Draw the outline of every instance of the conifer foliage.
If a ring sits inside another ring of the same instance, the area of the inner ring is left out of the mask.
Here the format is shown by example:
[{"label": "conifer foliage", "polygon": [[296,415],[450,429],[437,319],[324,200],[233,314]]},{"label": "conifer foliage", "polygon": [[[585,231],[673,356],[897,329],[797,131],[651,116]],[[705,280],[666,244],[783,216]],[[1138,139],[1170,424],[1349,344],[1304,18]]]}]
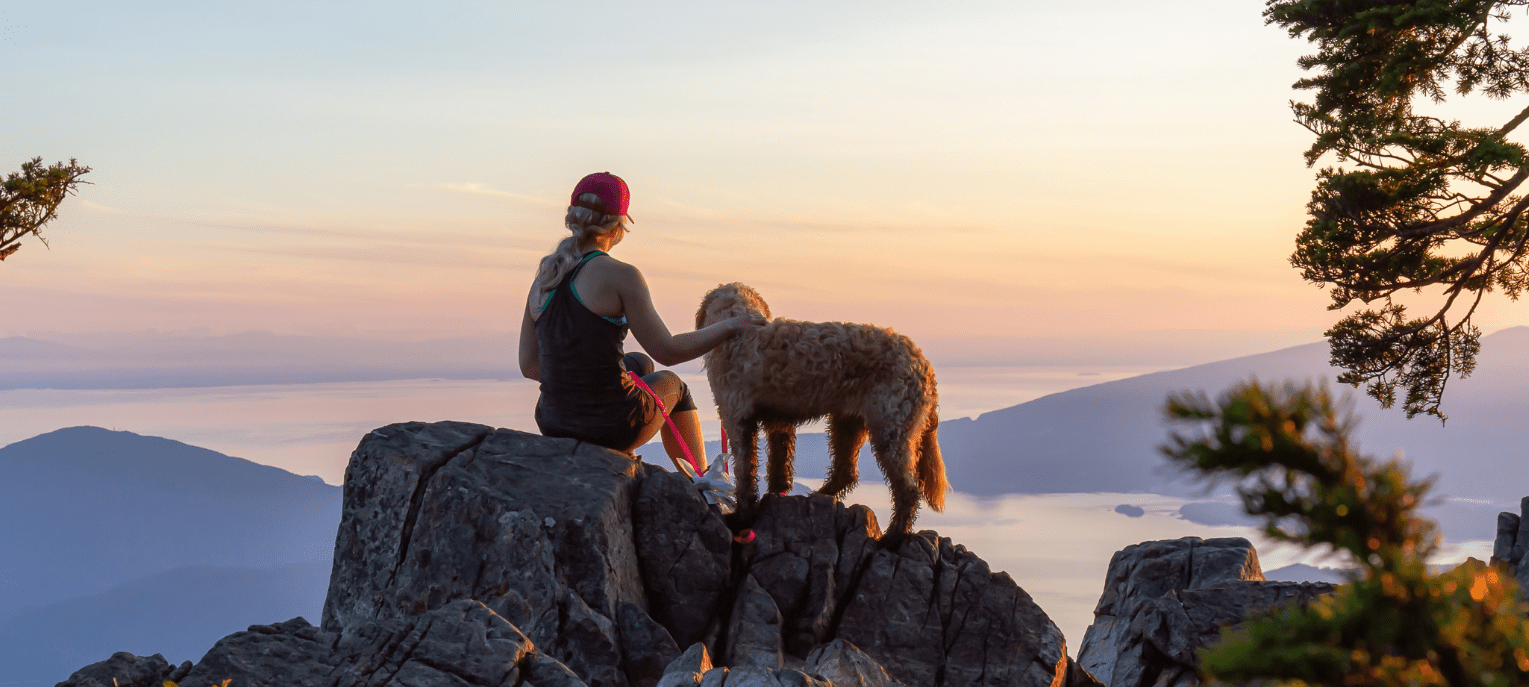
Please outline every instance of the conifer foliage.
[{"label": "conifer foliage", "polygon": [[73,158],[66,164],[61,162],[45,167],[39,157],[24,163],[20,172],[7,175],[0,183],[0,261],[19,250],[21,239],[30,234],[47,244],[41,233],[43,226],[57,217],[57,209],[66,196],[76,191],[77,184],[86,183],[79,178],[92,170],[88,167],[80,166]]},{"label": "conifer foliage", "polygon": [[1418,515],[1432,480],[1411,481],[1408,467],[1397,458],[1381,461],[1358,454],[1349,438],[1352,422],[1341,416],[1326,390],[1307,386],[1270,387],[1251,382],[1236,386],[1214,404],[1202,395],[1181,394],[1168,399],[1168,419],[1198,427],[1191,435],[1175,433],[1163,450],[1173,463],[1212,481],[1233,480],[1247,513],[1264,518],[1266,533],[1274,539],[1337,553],[1357,564],[1348,583],[1305,607],[1291,605],[1271,616],[1252,619],[1202,654],[1202,679],[1208,681],[1324,685],[1403,686],[1529,685],[1529,628],[1522,617],[1515,584],[1496,568],[1472,561],[1442,575],[1430,575],[1424,562],[1440,545],[1434,524]]},{"label": "conifer foliage", "polygon": [[[1472,373],[1480,334],[1471,319],[1483,294],[1497,289],[1516,300],[1528,284],[1529,202],[1520,188],[1529,177],[1529,157],[1511,135],[1529,116],[1529,107],[1492,126],[1469,126],[1414,109],[1472,93],[1503,100],[1529,91],[1529,49],[1515,48],[1505,29],[1511,15],[1524,24],[1523,0],[1267,0],[1265,19],[1316,45],[1317,52],[1298,61],[1311,75],[1294,86],[1315,93],[1309,102],[1291,103],[1296,121],[1317,136],[1305,157],[1309,165],[1331,158],[1338,164],[1321,169],[1308,208],[1309,218],[1290,260],[1308,280],[1329,289],[1332,310],[1361,301],[1366,307],[1343,318],[1328,331],[1334,365],[1346,368],[1339,381],[1360,386],[1389,408],[1402,388],[1407,416],[1425,413],[1445,418],[1439,406],[1450,376]],[[1406,290],[1420,290],[1438,298],[1423,316],[1413,316],[1392,297]]]}]

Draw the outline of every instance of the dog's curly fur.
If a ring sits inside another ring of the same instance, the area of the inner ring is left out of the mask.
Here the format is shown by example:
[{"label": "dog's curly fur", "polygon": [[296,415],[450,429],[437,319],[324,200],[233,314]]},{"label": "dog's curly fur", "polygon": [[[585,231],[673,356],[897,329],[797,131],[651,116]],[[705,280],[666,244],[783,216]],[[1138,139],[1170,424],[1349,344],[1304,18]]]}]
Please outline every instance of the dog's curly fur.
[{"label": "dog's curly fur", "polygon": [[[857,456],[867,436],[892,493],[895,514],[886,532],[898,539],[911,531],[921,496],[935,511],[941,511],[948,486],[937,438],[937,391],[933,368],[913,341],[888,329],[865,324],[832,322],[817,323],[775,318],[763,327],[737,335],[705,355],[705,370],[727,434],[734,440],[734,462],[740,518],[747,524],[757,499],[758,431],[763,425],[769,444],[768,489],[776,494],[791,490],[795,429],[802,423],[827,416],[831,461],[828,477],[819,491],[839,498],[858,482]],[[696,316],[697,328],[751,311],[770,319],[769,307],[754,289],[739,282],[720,286],[705,295]]]}]

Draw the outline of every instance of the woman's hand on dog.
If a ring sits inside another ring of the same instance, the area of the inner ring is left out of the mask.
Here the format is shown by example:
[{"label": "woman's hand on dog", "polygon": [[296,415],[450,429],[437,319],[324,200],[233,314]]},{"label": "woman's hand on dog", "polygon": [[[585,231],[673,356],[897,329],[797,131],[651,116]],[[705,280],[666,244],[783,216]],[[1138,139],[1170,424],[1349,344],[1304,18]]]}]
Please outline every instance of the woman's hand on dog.
[{"label": "woman's hand on dog", "polygon": [[756,313],[746,313],[744,314],[735,316],[723,321],[726,330],[735,335],[760,328],[769,323],[768,319]]}]

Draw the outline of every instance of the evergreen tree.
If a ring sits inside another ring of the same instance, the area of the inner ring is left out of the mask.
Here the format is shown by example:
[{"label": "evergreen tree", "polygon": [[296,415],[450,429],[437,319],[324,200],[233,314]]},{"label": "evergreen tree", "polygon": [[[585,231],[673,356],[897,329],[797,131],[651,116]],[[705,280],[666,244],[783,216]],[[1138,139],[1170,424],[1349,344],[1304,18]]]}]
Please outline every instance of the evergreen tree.
[{"label": "evergreen tree", "polygon": [[1358,565],[1348,583],[1306,607],[1291,605],[1272,616],[1252,619],[1202,654],[1202,679],[1207,681],[1354,686],[1438,685],[1451,687],[1529,685],[1529,627],[1522,617],[1515,583],[1496,568],[1474,561],[1441,575],[1429,575],[1424,562],[1440,543],[1433,523],[1418,516],[1432,480],[1413,481],[1398,458],[1382,461],[1359,455],[1349,441],[1351,421],[1340,416],[1326,390],[1307,387],[1264,388],[1255,382],[1235,386],[1216,404],[1197,394],[1171,397],[1166,411],[1171,421],[1198,425],[1201,431],[1187,437],[1176,432],[1163,451],[1178,466],[1196,471],[1209,480],[1233,480],[1247,513],[1264,518],[1266,533],[1274,539],[1332,551]]},{"label": "evergreen tree", "polygon": [[80,165],[73,158],[67,164],[59,162],[45,168],[40,157],[22,164],[21,173],[10,173],[0,184],[0,262],[20,249],[20,239],[30,234],[47,244],[40,232],[44,225],[56,218],[58,208],[66,196],[75,192],[77,185],[85,182],[79,179],[91,169]]},{"label": "evergreen tree", "polygon": [[[1408,418],[1422,412],[1444,418],[1439,406],[1450,376],[1471,374],[1479,347],[1479,332],[1471,320],[1484,292],[1499,290],[1515,300],[1529,283],[1529,199],[1519,191],[1529,175],[1525,147],[1509,137],[1529,116],[1528,107],[1498,126],[1475,127],[1415,111],[1416,106],[1474,93],[1502,100],[1529,91],[1529,49],[1515,49],[1502,31],[1512,11],[1529,0],[1267,0],[1265,19],[1314,44],[1318,50],[1298,63],[1313,74],[1294,87],[1315,92],[1310,102],[1292,103],[1296,121],[1317,135],[1305,156],[1309,165],[1331,154],[1339,164],[1321,170],[1308,207],[1309,219],[1290,260],[1308,280],[1329,289],[1334,310],[1361,300],[1367,307],[1342,319],[1328,331],[1334,365],[1346,368],[1339,381],[1359,386],[1390,408],[1401,386]],[[1406,289],[1438,295],[1441,304],[1414,318],[1392,297]]]}]

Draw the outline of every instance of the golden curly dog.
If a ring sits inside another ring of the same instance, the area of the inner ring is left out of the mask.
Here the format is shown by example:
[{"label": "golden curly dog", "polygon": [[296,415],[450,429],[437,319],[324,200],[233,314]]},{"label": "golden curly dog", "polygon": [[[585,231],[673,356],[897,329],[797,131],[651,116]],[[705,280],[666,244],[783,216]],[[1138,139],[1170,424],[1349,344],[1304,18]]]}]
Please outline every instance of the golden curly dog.
[{"label": "golden curly dog", "polygon": [[[831,459],[828,477],[819,491],[839,498],[858,482],[857,456],[868,435],[875,457],[889,483],[895,510],[887,531],[892,544],[911,531],[921,496],[935,511],[942,511],[948,485],[937,439],[937,393],[933,368],[913,341],[886,328],[854,323],[815,323],[776,318],[763,327],[732,338],[705,355],[705,370],[726,431],[733,440],[739,516],[746,525],[757,501],[758,431],[763,426],[769,443],[768,488],[773,493],[785,493],[792,487],[795,429],[800,424],[826,416]],[[705,295],[696,316],[697,328],[750,310],[770,319],[770,309],[755,290],[741,282],[719,286]]]}]

